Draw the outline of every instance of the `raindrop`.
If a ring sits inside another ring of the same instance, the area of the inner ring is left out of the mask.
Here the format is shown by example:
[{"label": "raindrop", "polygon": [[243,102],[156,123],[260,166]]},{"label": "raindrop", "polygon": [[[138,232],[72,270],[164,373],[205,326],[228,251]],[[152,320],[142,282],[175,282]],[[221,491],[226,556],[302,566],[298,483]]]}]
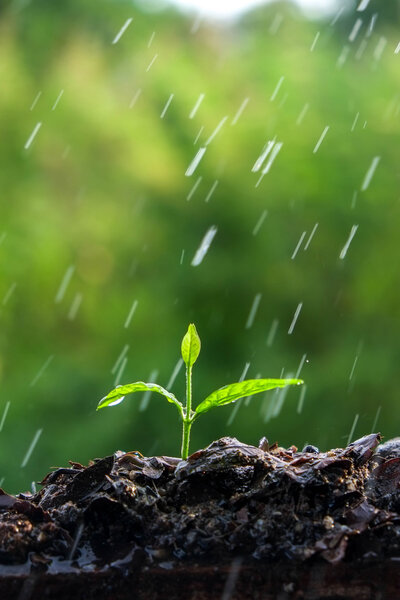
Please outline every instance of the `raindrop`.
[{"label": "raindrop", "polygon": [[[249,405],[251,401],[254,396],[254,394],[243,398],[244,403],[246,407],[249,406]],[[255,379],[259,379],[261,377],[261,373],[257,373],[255,377]]]},{"label": "raindrop", "polygon": [[116,44],[120,39],[129,26],[133,20],[133,18],[128,18],[124,24],[116,35],[112,42],[112,44]]},{"label": "raindrop", "polygon": [[132,305],[125,322],[124,324],[124,328],[128,328],[129,325],[133,316],[138,305],[138,300],[134,300]]},{"label": "raindrop", "polygon": [[340,17],[344,9],[342,6],[334,16],[331,22],[330,21],[330,26],[334,26]]},{"label": "raindrop", "polygon": [[193,174],[205,153],[206,151],[206,147],[204,146],[199,149],[192,161],[188,167],[185,173],[185,176],[190,176]]},{"label": "raindrop", "polygon": [[345,45],[342,50],[342,51],[337,60],[336,66],[340,69],[343,66],[347,59],[350,51],[350,46],[346,45]]},{"label": "raindrop", "polygon": [[58,104],[64,92],[64,90],[62,89],[56,99],[52,108],[52,111],[54,111]]},{"label": "raindrop", "polygon": [[205,143],[206,146],[211,143],[211,142],[215,137],[221,129],[225,123],[228,118],[228,116],[225,116],[219,123],[215,129],[209,137]]},{"label": "raindrop", "polygon": [[297,244],[291,257],[292,261],[295,258],[302,243],[305,236],[307,232],[305,231],[303,231]]},{"label": "raindrop", "polygon": [[171,94],[164,107],[161,113],[160,118],[164,118],[166,112],[170,104],[171,103],[174,96],[174,94]]},{"label": "raindrop", "polygon": [[371,18],[367,33],[367,37],[369,37],[372,33],[374,29],[375,25],[378,15],[378,13],[374,13]]},{"label": "raindrop", "polygon": [[376,429],[376,427],[380,414],[381,410],[381,406],[379,406],[377,410],[375,418],[373,424],[372,428],[371,433],[374,433]]},{"label": "raindrop", "polygon": [[320,31],[318,31],[315,36],[310,48],[310,52],[313,52],[317,42],[320,36]]},{"label": "raindrop", "polygon": [[358,61],[359,60],[362,58],[364,52],[367,47],[367,42],[364,38],[364,40],[362,40],[358,49],[355,55],[355,57]]},{"label": "raindrop", "polygon": [[365,191],[368,187],[379,163],[381,157],[379,156],[375,156],[372,161],[370,166],[365,176],[361,187],[361,191]]},{"label": "raindrop", "polygon": [[196,182],[195,183],[187,196],[187,201],[191,201],[190,200],[198,187],[202,180],[202,176],[199,176]]},{"label": "raindrop", "polygon": [[42,433],[43,429],[38,429],[35,434],[33,439],[29,447],[21,464],[21,468],[24,468],[28,462],[39,439]]},{"label": "raindrop", "polygon": [[232,561],[228,575],[226,581],[222,595],[221,600],[231,600],[233,596],[234,589],[240,572],[242,563],[243,561],[243,557],[236,557]]},{"label": "raindrop", "polygon": [[288,331],[288,335],[292,334],[297,321],[299,315],[302,308],[303,303],[301,302],[300,302],[297,307],[293,318],[289,328]]},{"label": "raindrop", "polygon": [[3,243],[7,236],[7,231],[6,233],[5,231],[0,234],[0,246]]},{"label": "raindrop", "polygon": [[361,12],[365,10],[368,6],[370,0],[360,0],[359,6],[358,4],[356,11]]},{"label": "raindrop", "polygon": [[2,417],[0,423],[0,432],[2,431],[10,406],[10,401],[7,401],[5,405],[5,406]]},{"label": "raindrop", "polygon": [[[274,418],[278,417],[283,407],[288,391],[290,386],[287,386],[283,388],[277,388],[276,393],[276,397],[271,417]],[[288,373],[287,377],[290,378],[292,377],[292,374]]]},{"label": "raindrop", "polygon": [[75,270],[75,266],[74,265],[70,265],[67,270],[62,280],[56,295],[55,298],[55,303],[60,303],[62,300],[65,294],[67,288],[70,282],[72,277]]},{"label": "raindrop", "polygon": [[5,477],[2,477],[0,480],[0,487],[1,489],[3,485],[5,480]]},{"label": "raindrop", "polygon": [[284,80],[284,76],[281,76],[270,98],[270,101],[274,101]]},{"label": "raindrop", "polygon": [[36,384],[40,377],[41,377],[52,361],[54,357],[54,355],[50,355],[31,382],[29,387],[32,387]]},{"label": "raindrop", "polygon": [[243,101],[233,119],[232,118],[231,126],[236,125],[239,119],[247,105],[250,99],[249,97],[246,97]]},{"label": "raindrop", "polygon": [[67,319],[68,318],[71,322],[72,321],[74,320],[76,316],[82,301],[83,297],[82,293],[77,292],[71,304],[70,310],[69,310]]},{"label": "raindrop", "polygon": [[[114,387],[115,387],[121,384],[121,380],[125,369],[127,364],[127,357],[124,357],[121,361],[121,363],[118,371],[116,375],[114,383]],[[119,399],[117,402],[119,403]]]},{"label": "raindrop", "polygon": [[356,414],[347,440],[347,446],[349,445],[352,439],[358,422],[359,416],[359,414]]},{"label": "raindrop", "polygon": [[387,43],[387,38],[383,36],[381,36],[374,51],[373,56],[376,61],[380,60],[380,59],[385,48]]},{"label": "raindrop", "polygon": [[353,363],[351,371],[349,377],[350,382],[352,378],[354,373],[359,356],[357,354]]},{"label": "raindrop", "polygon": [[285,93],[281,101],[278,106],[278,108],[281,108],[285,103],[289,95],[288,93]]},{"label": "raindrop", "polygon": [[183,359],[181,357],[176,364],[171,375],[169,380],[166,386],[166,389],[170,390],[174,384],[175,381],[184,363]]},{"label": "raindrop", "polygon": [[199,107],[205,96],[205,94],[203,93],[201,93],[190,113],[189,115],[189,119],[193,119]]},{"label": "raindrop", "polygon": [[37,134],[42,125],[42,122],[38,122],[35,126],[31,134],[26,142],[24,146],[25,149],[29,149]]},{"label": "raindrop", "polygon": [[139,88],[136,92],[131,101],[129,105],[130,110],[132,108],[133,108],[142,92],[141,88]]},{"label": "raindrop", "polygon": [[355,131],[354,130],[359,117],[359,112],[357,112],[354,119],[353,124],[352,122],[351,132]]},{"label": "raindrop", "polygon": [[217,226],[211,226],[204,236],[199,247],[196,252],[194,257],[191,263],[191,266],[196,266],[200,265],[204,258],[217,232]]},{"label": "raindrop", "polygon": [[111,371],[112,374],[114,374],[117,370],[120,364],[124,358],[127,353],[129,349],[129,345],[127,343],[123,348],[114,365]]},{"label": "raindrop", "polygon": [[303,107],[296,121],[296,125],[300,125],[304,118],[309,108],[309,104],[307,101]]},{"label": "raindrop", "polygon": [[362,19],[358,18],[357,18],[351,31],[348,38],[350,42],[353,42],[356,38],[362,25]]},{"label": "raindrop", "polygon": [[353,225],[351,229],[350,234],[345,244],[340,253],[339,257],[340,259],[344,259],[346,255],[351,242],[358,228],[358,225]]},{"label": "raindrop", "polygon": [[279,323],[279,319],[274,319],[271,325],[270,330],[267,337],[266,344],[269,347],[271,347],[275,338]]},{"label": "raindrop", "polygon": [[39,91],[32,103],[30,107],[30,111],[32,111],[36,105],[42,93],[42,91]]},{"label": "raindrop", "polygon": [[154,39],[155,35],[155,31],[153,31],[150,37],[147,47],[150,48],[151,45]]},{"label": "raindrop", "polygon": [[318,150],[327,133],[329,129],[329,126],[326,126],[323,131],[313,150],[314,155]]},{"label": "raindrop", "polygon": [[68,558],[68,560],[72,561],[76,551],[76,550],[82,535],[84,528],[84,523],[81,521],[77,526],[73,541],[70,552]]},{"label": "raindrop", "polygon": [[263,176],[264,175],[269,172],[273,162],[281,149],[283,145],[283,143],[281,142],[277,142],[271,152],[270,158],[265,166],[262,171]]},{"label": "raindrop", "polygon": [[247,321],[245,327],[245,329],[250,329],[252,326],[262,297],[262,293],[257,293],[253,301]]},{"label": "raindrop", "polygon": [[6,293],[3,299],[2,304],[4,306],[6,305],[13,293],[16,287],[16,282],[13,282]]},{"label": "raindrop", "polygon": [[180,265],[184,264],[183,263],[185,252],[185,251],[186,250],[182,249],[180,260]]},{"label": "raindrop", "polygon": [[264,176],[264,175],[268,173],[276,157],[281,149],[283,145],[283,143],[279,142],[277,142],[273,148],[271,152],[271,154],[268,161],[266,165],[263,169],[260,177],[255,186],[256,187],[258,187]]},{"label": "raindrop", "polygon": [[[240,407],[242,403],[243,399],[244,398],[242,398],[237,401],[236,401],[234,406],[230,414],[227,422],[227,426],[230,426],[233,422]],[[245,362],[245,366],[239,379],[239,383],[240,382],[244,381],[250,366],[250,362]]]},{"label": "raindrop", "polygon": [[205,199],[205,202],[209,202],[209,201],[217,186],[219,182],[217,179],[212,186]]},{"label": "raindrop", "polygon": [[194,141],[194,145],[196,145],[196,143],[197,143],[204,128],[204,126],[201,126],[199,131]]},{"label": "raindrop", "polygon": [[268,210],[264,210],[258,220],[253,230],[252,234],[253,236],[257,235],[266,218],[268,214]]},{"label": "raindrop", "polygon": [[[125,396],[123,396],[112,402],[110,402],[108,406],[115,406],[121,403],[122,403],[125,398]],[[116,385],[118,386],[116,387],[122,387],[120,386]],[[106,398],[101,399],[103,400]]]},{"label": "raindrop", "polygon": [[297,413],[300,415],[303,409],[305,396],[306,394],[306,389],[307,389],[306,385],[303,385],[301,388],[299,400],[297,408]]},{"label": "raindrop", "polygon": [[318,221],[314,226],[306,243],[304,247],[304,251],[306,251],[308,248],[310,243],[313,238],[316,231],[319,225]]},{"label": "raindrop", "polygon": [[303,354],[303,355],[300,362],[297,370],[295,375],[295,379],[299,378],[301,372],[303,367],[306,360],[307,354]]},{"label": "raindrop", "polygon": [[398,54],[400,51],[400,42],[399,42],[396,47],[394,53],[394,54]]},{"label": "raindrop", "polygon": [[351,208],[352,209],[354,209],[355,208],[358,194],[357,190],[356,192],[355,190],[352,197]]},{"label": "raindrop", "polygon": [[148,72],[154,63],[158,56],[158,53],[156,53],[150,62],[147,68],[146,67],[146,72]]},{"label": "raindrop", "polygon": [[264,148],[262,153],[261,154],[257,159],[254,164],[252,168],[252,172],[256,172],[259,171],[262,166],[263,163],[272,149],[275,143],[275,140],[269,140]]},{"label": "raindrop", "polygon": [[[143,394],[139,407],[139,411],[141,412],[146,410],[148,406],[150,398],[151,392],[152,391],[147,391]],[[155,369],[150,373],[148,381],[151,383],[156,383],[159,371]]]},{"label": "raindrop", "polygon": [[269,28],[269,32],[271,35],[275,35],[280,27],[284,19],[282,13],[277,13],[274,17],[274,18]]}]

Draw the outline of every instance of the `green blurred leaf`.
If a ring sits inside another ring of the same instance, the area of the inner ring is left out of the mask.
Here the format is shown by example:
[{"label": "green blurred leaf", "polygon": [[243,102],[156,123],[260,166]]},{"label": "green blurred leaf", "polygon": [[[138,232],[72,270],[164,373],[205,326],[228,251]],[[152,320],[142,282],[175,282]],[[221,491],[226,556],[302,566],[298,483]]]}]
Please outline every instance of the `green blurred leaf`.
[{"label": "green blurred leaf", "polygon": [[123,400],[126,395],[136,392],[145,391],[156,392],[167,398],[168,401],[176,405],[180,414],[182,414],[183,406],[172,393],[169,392],[159,384],[139,382],[119,386],[111,391],[108,395],[101,400],[98,405],[96,410],[106,407]]},{"label": "green blurred leaf", "polygon": [[196,414],[204,413],[215,407],[231,403],[241,398],[272,389],[284,387],[288,385],[298,385],[303,384],[303,381],[298,379],[254,379],[236,383],[230,384],[213,392],[202,402],[198,405],[195,411]]},{"label": "green blurred leaf", "polygon": [[190,324],[186,333],[182,341],[181,349],[182,357],[186,365],[190,367],[195,363],[199,355],[201,347],[201,343],[196,328],[194,324]]}]

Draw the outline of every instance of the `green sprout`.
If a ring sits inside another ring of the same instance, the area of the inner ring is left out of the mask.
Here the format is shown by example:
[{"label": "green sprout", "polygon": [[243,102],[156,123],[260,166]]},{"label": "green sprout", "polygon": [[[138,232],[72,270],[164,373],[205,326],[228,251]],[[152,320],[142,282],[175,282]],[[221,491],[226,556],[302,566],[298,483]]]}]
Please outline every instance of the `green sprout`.
[{"label": "green sprout", "polygon": [[147,391],[159,393],[176,406],[182,420],[183,427],[182,434],[181,455],[182,459],[187,459],[189,452],[190,431],[194,421],[202,414],[215,407],[222,406],[238,400],[242,398],[276,388],[282,388],[288,385],[299,385],[305,383],[299,379],[253,379],[227,385],[213,392],[202,401],[196,408],[192,411],[192,368],[199,355],[201,347],[201,342],[194,324],[190,324],[182,341],[181,352],[183,360],[186,365],[186,402],[185,406],[169,391],[157,384],[153,383],[135,382],[130,384],[118,386],[99,402],[97,410],[120,403],[130,393]]}]

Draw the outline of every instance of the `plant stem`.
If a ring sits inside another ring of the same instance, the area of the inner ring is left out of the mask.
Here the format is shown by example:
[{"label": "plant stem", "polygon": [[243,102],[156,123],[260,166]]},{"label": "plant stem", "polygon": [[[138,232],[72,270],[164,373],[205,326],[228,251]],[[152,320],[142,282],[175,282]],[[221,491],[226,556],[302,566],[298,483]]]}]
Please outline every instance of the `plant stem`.
[{"label": "plant stem", "polygon": [[182,445],[181,450],[181,459],[186,460],[188,456],[189,450],[190,432],[193,421],[185,418],[183,421]]},{"label": "plant stem", "polygon": [[186,418],[190,418],[192,399],[192,367],[187,365],[186,370]]},{"label": "plant stem", "polygon": [[192,367],[188,365],[186,367],[186,406],[184,414],[183,423],[182,439],[181,456],[184,461],[188,456],[189,450],[190,432],[193,421],[191,417],[192,391]]}]

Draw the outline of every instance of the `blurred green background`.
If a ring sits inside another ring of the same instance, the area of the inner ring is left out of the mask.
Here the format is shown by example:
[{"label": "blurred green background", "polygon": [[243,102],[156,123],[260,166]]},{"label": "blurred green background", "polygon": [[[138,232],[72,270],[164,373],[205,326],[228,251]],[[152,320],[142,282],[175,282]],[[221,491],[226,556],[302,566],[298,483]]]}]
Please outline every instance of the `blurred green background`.
[{"label": "blurred green background", "polygon": [[[366,10],[356,12],[357,3],[338,3],[344,9],[323,19],[308,20],[293,3],[272,2],[233,21],[213,23],[167,8],[145,12],[143,3],[112,0],[63,1],[2,2],[0,12],[0,120],[1,126],[0,305],[0,481],[9,492],[27,489],[53,466],[66,465],[69,459],[83,462],[121,449],[176,456],[180,447],[180,426],[176,412],[162,397],[129,396],[121,406],[95,413],[97,402],[116,384],[151,378],[165,387],[179,361],[181,340],[189,322],[195,322],[204,345],[194,371],[194,403],[219,386],[238,380],[247,367],[247,378],[302,374],[307,388],[290,389],[285,397],[274,392],[208,413],[193,426],[192,451],[226,434],[255,445],[262,436],[283,445],[313,443],[324,449],[339,446],[376,428],[388,438],[399,434],[398,381],[400,325],[399,228],[400,223],[399,170],[399,3],[371,0]],[[191,262],[210,227],[218,229],[200,265]],[[271,139],[276,157],[261,180],[271,152],[257,172],[251,170]],[[184,175],[200,148],[207,150],[191,176]],[[177,395],[184,393],[184,373],[181,369],[171,389]],[[112,43],[123,24],[134,18],[116,44]]]}]

